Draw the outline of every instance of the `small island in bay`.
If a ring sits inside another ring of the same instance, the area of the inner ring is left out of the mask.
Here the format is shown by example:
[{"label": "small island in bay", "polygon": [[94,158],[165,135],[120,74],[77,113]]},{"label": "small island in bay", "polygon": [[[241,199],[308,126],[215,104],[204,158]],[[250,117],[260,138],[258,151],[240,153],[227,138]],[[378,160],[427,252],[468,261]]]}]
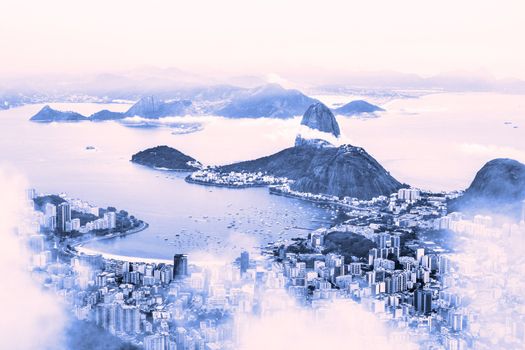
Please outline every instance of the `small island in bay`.
[{"label": "small island in bay", "polygon": [[335,109],[334,108],[334,113],[338,115],[349,116],[353,116],[366,113],[373,113],[377,112],[386,111],[380,107],[363,100],[355,100]]},{"label": "small island in bay", "polygon": [[164,145],[162,146],[158,146],[144,150],[133,155],[131,159],[132,162],[161,170],[184,171],[193,171],[201,169],[202,165],[197,160],[173,148]]},{"label": "small island in bay", "polygon": [[61,122],[73,122],[84,121],[88,119],[86,117],[78,113],[70,111],[59,111],[52,108],[48,105],[45,105],[38,113],[33,116],[30,120],[36,122],[54,122],[52,121]]}]

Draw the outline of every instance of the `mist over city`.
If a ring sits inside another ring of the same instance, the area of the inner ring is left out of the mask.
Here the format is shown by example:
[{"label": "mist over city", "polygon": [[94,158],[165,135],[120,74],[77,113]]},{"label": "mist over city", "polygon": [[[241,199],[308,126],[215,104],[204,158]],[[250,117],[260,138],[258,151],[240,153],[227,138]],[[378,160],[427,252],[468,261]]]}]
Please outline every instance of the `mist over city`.
[{"label": "mist over city", "polygon": [[3,1],[0,6],[0,274],[6,278],[0,290],[3,303],[0,321],[0,349],[31,350],[239,350],[347,348],[351,349],[454,350],[525,349],[525,46],[520,45],[525,28],[522,1],[337,1],[160,1]]}]

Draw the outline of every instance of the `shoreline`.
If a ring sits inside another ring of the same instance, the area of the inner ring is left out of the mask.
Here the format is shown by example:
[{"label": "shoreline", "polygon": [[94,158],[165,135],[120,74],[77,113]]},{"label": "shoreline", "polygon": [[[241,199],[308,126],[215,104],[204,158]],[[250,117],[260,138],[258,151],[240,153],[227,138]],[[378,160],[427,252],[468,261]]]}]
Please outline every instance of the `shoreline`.
[{"label": "shoreline", "polygon": [[288,198],[292,198],[309,202],[322,205],[332,206],[344,209],[358,210],[362,210],[362,208],[356,207],[351,205],[332,201],[328,200],[322,200],[305,197],[280,190],[273,187],[269,187],[269,193],[273,195],[286,197]]},{"label": "shoreline", "polygon": [[[82,239],[73,241],[66,241],[66,248],[71,254],[76,255],[80,252],[77,248],[81,247],[85,250],[90,250],[82,247],[85,244],[93,242],[106,240],[124,237],[128,235],[135,234],[145,230],[149,228],[149,224],[143,221],[139,226],[130,229],[123,232],[118,232],[102,236],[92,236],[86,239]],[[71,249],[67,249],[68,245]]]},{"label": "shoreline", "polygon": [[234,189],[256,188],[258,188],[270,186],[269,184],[245,184],[239,185],[223,184],[214,182],[210,182],[206,181],[196,180],[190,177],[192,175],[191,174],[184,178],[187,183],[200,185],[212,187],[218,187]]},{"label": "shoreline", "polygon": [[[136,263],[173,264],[173,260],[171,259],[131,256],[108,253],[85,247],[84,245],[92,242],[120,238],[146,230],[150,225],[144,221],[143,224],[139,227],[134,228],[121,233],[97,237],[92,237],[88,239],[68,244],[62,247],[64,251],[75,256],[86,255],[100,255],[103,259],[129,262]],[[192,260],[191,264],[195,265],[206,266],[222,265],[228,261],[222,260],[215,257],[213,260],[204,259],[200,260]],[[69,245],[70,249],[66,246]]]}]

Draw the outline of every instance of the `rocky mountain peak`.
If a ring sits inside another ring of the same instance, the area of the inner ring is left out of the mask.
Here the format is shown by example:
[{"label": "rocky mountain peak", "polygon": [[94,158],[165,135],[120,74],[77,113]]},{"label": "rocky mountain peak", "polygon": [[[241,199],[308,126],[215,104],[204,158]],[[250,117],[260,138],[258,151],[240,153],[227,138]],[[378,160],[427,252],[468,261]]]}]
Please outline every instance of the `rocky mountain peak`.
[{"label": "rocky mountain peak", "polygon": [[300,124],[310,127],[309,128],[332,134],[337,137],[341,136],[340,135],[340,129],[338,124],[333,113],[327,106],[320,102],[311,105],[304,114]]}]

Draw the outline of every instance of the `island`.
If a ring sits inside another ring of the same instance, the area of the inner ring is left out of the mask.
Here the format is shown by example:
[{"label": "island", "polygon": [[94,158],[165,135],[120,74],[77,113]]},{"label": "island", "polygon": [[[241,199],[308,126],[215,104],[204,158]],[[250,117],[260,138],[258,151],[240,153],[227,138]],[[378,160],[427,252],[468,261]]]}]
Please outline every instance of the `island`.
[{"label": "island", "polygon": [[366,113],[373,113],[377,112],[384,111],[384,109],[380,107],[363,100],[356,100],[348,103],[334,110],[335,114],[347,116],[352,116],[361,114]]},{"label": "island", "polygon": [[38,113],[31,117],[30,121],[39,122],[44,122],[42,123],[51,122],[73,122],[84,121],[88,120],[88,118],[78,113],[69,111],[60,111],[53,109],[48,105],[45,105]]},{"label": "island", "polygon": [[162,146],[158,146],[141,151],[132,156],[131,161],[138,164],[161,170],[182,171],[193,171],[201,169],[202,165],[197,160],[173,148],[163,145]]}]

